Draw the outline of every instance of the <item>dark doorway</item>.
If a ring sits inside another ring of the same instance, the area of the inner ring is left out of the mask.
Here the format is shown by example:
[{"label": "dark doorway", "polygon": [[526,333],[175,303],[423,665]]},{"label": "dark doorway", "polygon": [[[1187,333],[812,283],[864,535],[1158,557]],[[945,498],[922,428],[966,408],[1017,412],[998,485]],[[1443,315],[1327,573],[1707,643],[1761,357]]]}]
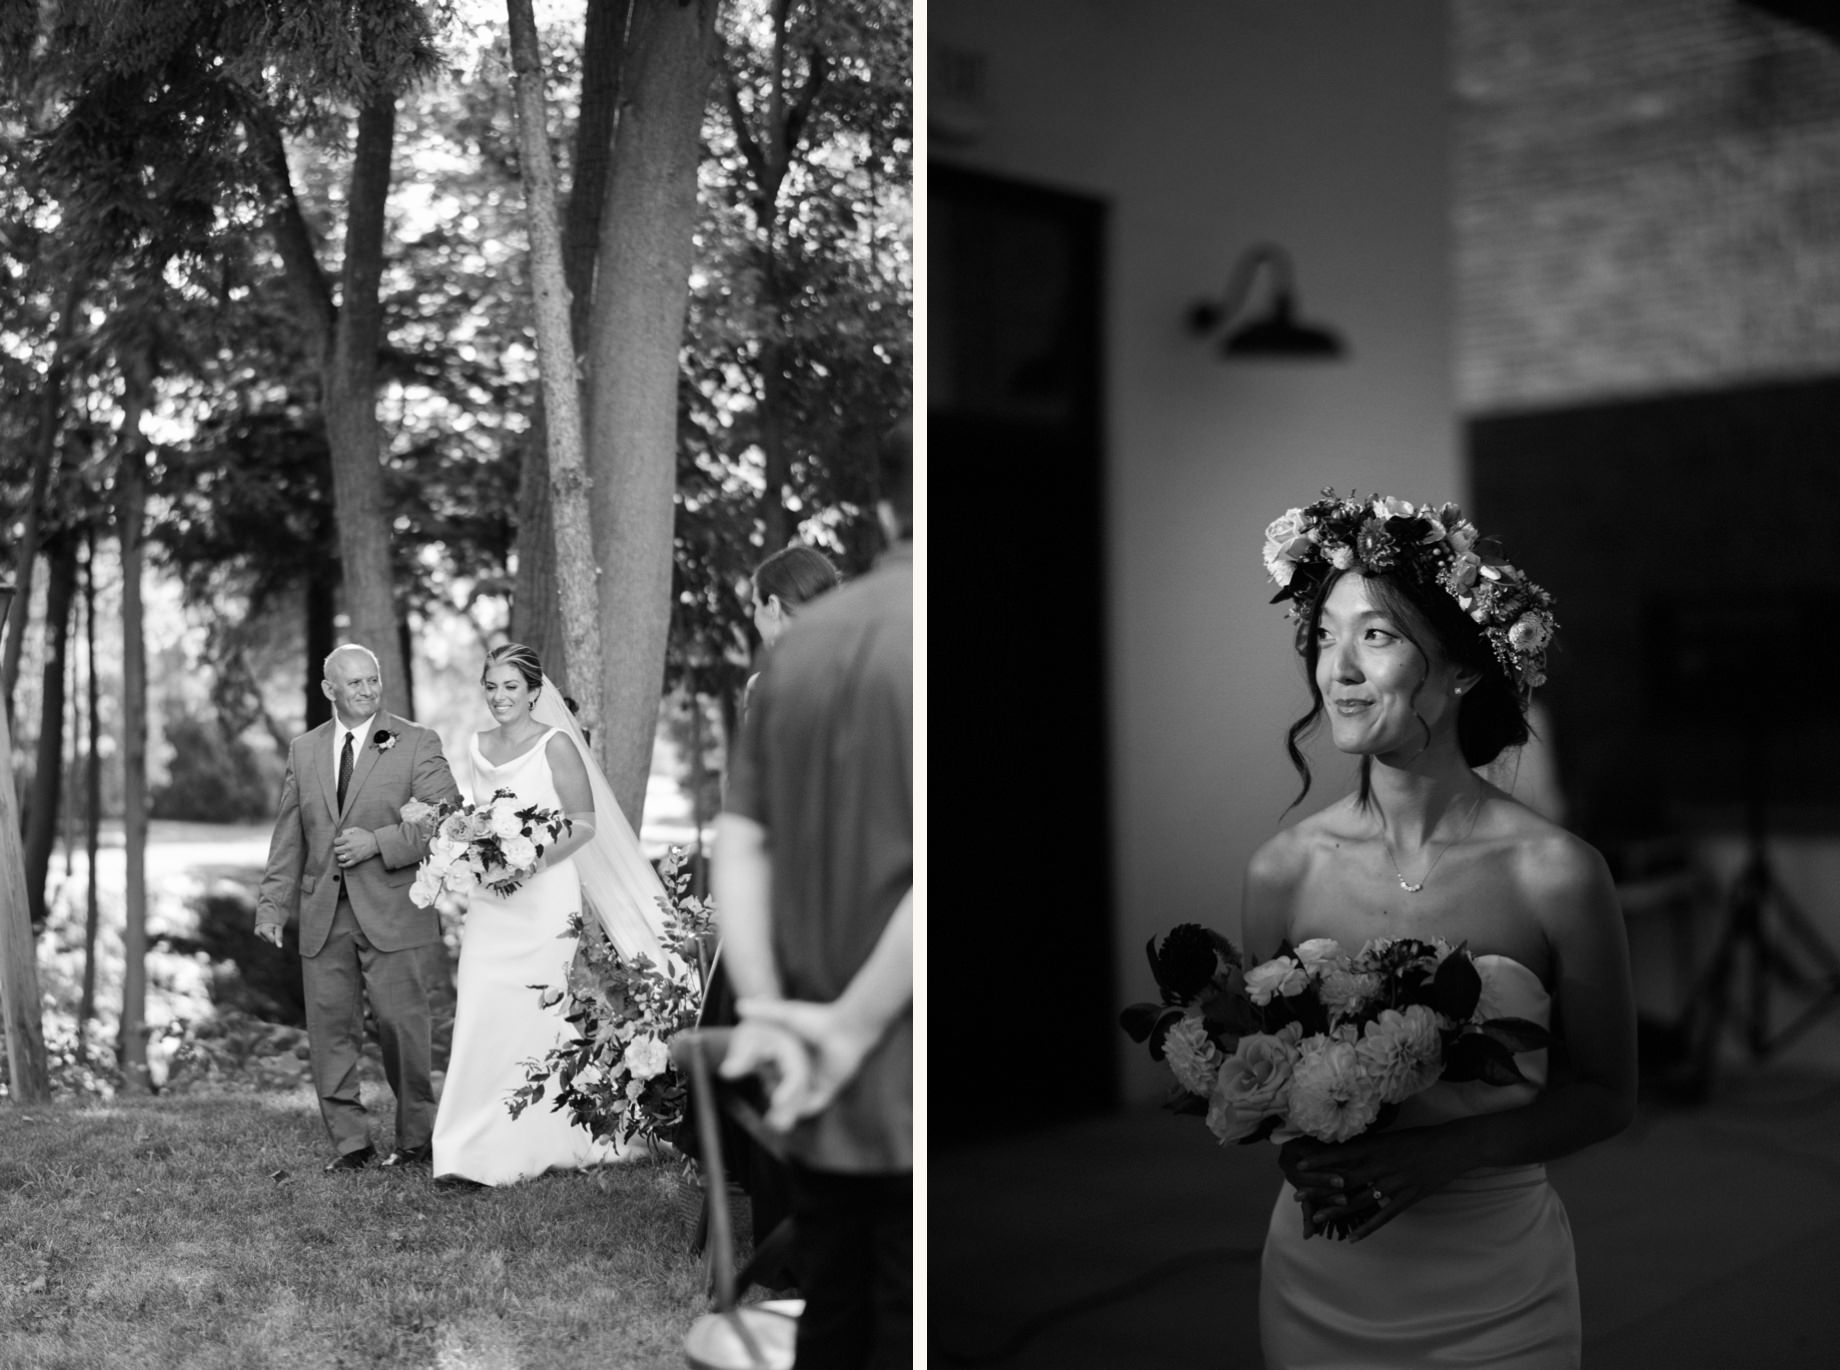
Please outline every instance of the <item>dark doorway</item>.
[{"label": "dark doorway", "polygon": [[1117,1100],[1105,699],[1101,317],[1104,205],[1091,199],[934,165],[929,184],[929,507],[948,510],[929,562],[931,801],[927,825],[943,892],[929,926],[929,1141],[936,1149],[1105,1109]]}]

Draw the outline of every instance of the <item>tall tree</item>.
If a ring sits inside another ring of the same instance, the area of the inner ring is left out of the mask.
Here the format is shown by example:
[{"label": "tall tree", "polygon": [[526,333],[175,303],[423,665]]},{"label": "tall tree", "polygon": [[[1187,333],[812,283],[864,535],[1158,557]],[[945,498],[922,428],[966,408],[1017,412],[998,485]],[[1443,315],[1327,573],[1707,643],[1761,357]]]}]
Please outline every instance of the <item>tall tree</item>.
[{"label": "tall tree", "polygon": [[559,605],[563,615],[564,666],[579,699],[580,724],[590,738],[602,737],[599,666],[602,648],[593,542],[584,459],[580,393],[561,230],[556,211],[556,179],[550,151],[543,64],[530,0],[507,0],[512,56],[516,79],[521,160],[528,213],[531,256],[530,271],[538,337]]},{"label": "tall tree", "polygon": [[[570,294],[571,337],[578,357],[586,354],[593,299],[593,284],[618,112],[631,0],[588,0],[579,62],[580,84],[579,109],[574,129],[571,186],[564,217],[565,274]],[[518,509],[518,567],[512,610],[512,636],[536,649],[545,661],[563,659],[564,624],[556,591],[557,573],[545,435],[546,415],[540,401],[534,408],[532,432],[524,454]],[[565,662],[558,683],[575,685]]]},{"label": "tall tree", "polygon": [[17,800],[11,780],[12,760],[11,725],[0,715],[0,1013],[4,1014],[4,1033],[11,1094],[19,1102],[38,1103],[51,1097],[43,1035],[35,947],[28,916]]},{"label": "tall tree", "polygon": [[45,894],[50,860],[57,833],[64,768],[66,656],[71,624],[71,609],[77,588],[79,538],[74,531],[60,530],[47,542],[49,573],[47,582],[41,698],[42,704],[24,852],[29,910],[35,927],[42,927],[46,919]]},{"label": "tall tree", "polygon": [[608,722],[604,755],[613,792],[635,830],[640,825],[656,727],[670,614],[673,506],[677,454],[679,355],[684,333],[697,190],[698,137],[713,69],[715,0],[639,0],[632,9],[622,96],[601,226],[589,344],[588,450],[603,623],[602,691]]},{"label": "tall tree", "polygon": [[115,469],[116,520],[122,569],[124,842],[125,854],[124,977],[117,1054],[126,1087],[133,1093],[151,1089],[146,1056],[146,846],[148,826],[146,665],[142,577],[145,539],[146,440],[141,427],[153,386],[152,360],[148,349],[130,349],[123,352],[124,398]]}]

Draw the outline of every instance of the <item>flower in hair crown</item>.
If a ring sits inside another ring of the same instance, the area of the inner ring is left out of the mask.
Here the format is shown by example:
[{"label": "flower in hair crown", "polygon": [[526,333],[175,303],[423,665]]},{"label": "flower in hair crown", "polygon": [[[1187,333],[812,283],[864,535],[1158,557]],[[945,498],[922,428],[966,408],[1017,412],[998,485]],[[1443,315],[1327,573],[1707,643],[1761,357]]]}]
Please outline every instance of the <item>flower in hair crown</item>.
[{"label": "flower in hair crown", "polygon": [[1353,570],[1366,574],[1391,573],[1444,589],[1479,627],[1510,680],[1523,693],[1545,683],[1546,652],[1556,629],[1553,596],[1491,550],[1455,503],[1416,505],[1394,497],[1342,498],[1325,488],[1324,497],[1304,507],[1291,509],[1268,525],[1263,553],[1266,569],[1279,589],[1272,602],[1292,601],[1291,616],[1301,620],[1315,592],[1331,572]]}]

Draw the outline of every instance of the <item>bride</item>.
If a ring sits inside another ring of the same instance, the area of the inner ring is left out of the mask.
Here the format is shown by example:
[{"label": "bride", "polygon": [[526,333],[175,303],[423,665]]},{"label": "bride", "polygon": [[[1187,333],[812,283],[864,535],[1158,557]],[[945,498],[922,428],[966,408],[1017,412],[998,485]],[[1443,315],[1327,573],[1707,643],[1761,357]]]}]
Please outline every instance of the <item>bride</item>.
[{"label": "bride", "polygon": [[[1361,759],[1356,791],[1274,836],[1254,854],[1245,880],[1244,931],[1249,956],[1263,960],[1310,938],[1331,937],[1351,950],[1376,937],[1441,938],[1476,954],[1487,1014],[1527,1018],[1552,1028],[1553,1047],[1518,1058],[1527,1085],[1439,1084],[1403,1104],[1394,1125],[1335,1146],[1300,1137],[1280,1152],[1286,1181],[1272,1215],[1262,1260],[1261,1335],[1268,1367],[1479,1365],[1552,1368],[1579,1364],[1581,1332],[1571,1228],[1542,1163],[1616,1134],[1633,1116],[1636,1082],[1632,991],[1621,915],[1604,861],[1594,849],[1483,780],[1473,770],[1529,738],[1525,714],[1554,627],[1549,594],[1488,552],[1455,504],[1417,509],[1401,500],[1347,501],[1330,497],[1284,515],[1267,529],[1266,565],[1295,616],[1313,707],[1292,726],[1286,745],[1308,792],[1311,772],[1296,743],[1326,716],[1335,747]],[[1326,1234],[1350,1226],[1348,1241]]]},{"label": "bride", "polygon": [[571,820],[571,830],[541,855],[537,872],[506,897],[481,886],[472,892],[464,925],[452,1046],[431,1142],[434,1179],[502,1186],[556,1168],[577,1168],[605,1161],[613,1152],[543,1102],[512,1118],[505,1099],[525,1079],[521,1063],[541,1056],[568,1036],[560,1015],[540,1007],[535,985],[563,985],[576,944],[566,936],[569,915],[589,906],[623,955],[647,954],[662,962],[663,888],[616,803],[571,713],[530,647],[509,643],[488,653],[482,680],[486,704],[498,726],[475,735],[469,748],[471,799],[482,804],[500,789],[512,789],[520,803],[560,810]]}]

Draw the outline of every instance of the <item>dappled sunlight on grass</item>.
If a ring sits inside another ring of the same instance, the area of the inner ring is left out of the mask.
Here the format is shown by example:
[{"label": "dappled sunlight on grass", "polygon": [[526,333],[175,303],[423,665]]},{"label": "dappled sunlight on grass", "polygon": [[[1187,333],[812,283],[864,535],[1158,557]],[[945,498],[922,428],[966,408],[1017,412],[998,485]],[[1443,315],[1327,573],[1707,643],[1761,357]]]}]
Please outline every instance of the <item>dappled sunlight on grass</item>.
[{"label": "dappled sunlight on grass", "polygon": [[0,1108],[0,1364],[11,1370],[141,1370],[145,1367],[499,1367],[646,1367],[682,1364],[681,1335],[704,1306],[701,1278],[660,1170],[637,1160],[485,1192],[437,1190],[424,1171],[323,1174],[328,1149],[311,1095],[237,1094],[118,1099],[108,1104],[59,1103],[25,1112]]}]

